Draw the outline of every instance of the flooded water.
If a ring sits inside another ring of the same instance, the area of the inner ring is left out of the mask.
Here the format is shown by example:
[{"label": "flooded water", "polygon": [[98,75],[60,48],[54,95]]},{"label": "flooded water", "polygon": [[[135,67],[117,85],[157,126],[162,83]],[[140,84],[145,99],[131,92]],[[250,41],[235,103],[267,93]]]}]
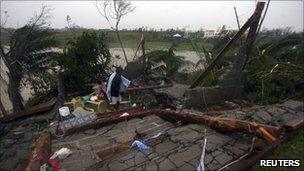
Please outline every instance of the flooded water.
[{"label": "flooded water", "polygon": [[[125,66],[125,61],[123,52],[121,48],[112,48],[111,47],[110,52],[114,58],[114,64],[116,65]],[[184,56],[185,58],[185,60],[190,61],[194,63],[196,63],[200,58],[196,53],[195,51],[175,51],[175,54],[179,56]],[[125,48],[125,50],[127,57],[128,61],[132,61],[133,60],[135,55],[136,49],[129,48]],[[139,50],[135,58],[142,55],[141,51]],[[115,58],[115,56],[119,56],[121,58],[119,59]],[[149,52],[148,50],[147,52]]]}]

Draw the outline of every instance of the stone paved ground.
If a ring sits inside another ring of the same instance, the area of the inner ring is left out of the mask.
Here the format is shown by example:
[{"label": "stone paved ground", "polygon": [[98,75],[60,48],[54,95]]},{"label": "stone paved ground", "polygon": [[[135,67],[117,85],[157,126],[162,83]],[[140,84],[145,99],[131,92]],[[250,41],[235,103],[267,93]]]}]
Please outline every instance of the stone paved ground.
[{"label": "stone paved ground", "polygon": [[[97,130],[88,130],[84,132],[59,139],[53,139],[52,151],[65,147],[69,148],[73,151],[72,155],[62,161],[63,168],[67,170],[195,170],[198,164],[202,149],[202,143],[205,135],[204,131],[206,130],[207,143],[205,161],[207,170],[215,170],[237,158],[248,151],[251,144],[252,137],[247,135],[236,133],[220,133],[210,129],[203,125],[191,124],[178,126],[153,115],[142,118],[137,118],[124,122],[107,126]],[[23,170],[28,158],[30,145],[34,142],[40,132],[44,131],[45,123],[29,124],[21,122],[16,122],[9,132],[0,138],[0,170]],[[239,109],[232,111],[216,114],[220,117],[226,117],[256,121],[256,122],[276,125],[281,125],[294,118],[303,117],[303,103],[296,101],[288,101],[284,103],[267,106],[256,107],[248,109]],[[135,130],[139,133],[148,136],[163,130],[168,132],[168,138],[151,147],[149,151],[142,152],[137,150],[131,149],[112,154],[100,162],[95,152],[112,147],[128,142],[132,142],[136,134]],[[199,111],[195,113],[201,114]]]},{"label": "stone paved ground", "polygon": [[[303,102],[291,100],[289,100],[285,102],[284,103],[266,106],[256,106],[251,108],[243,109],[238,109],[219,113],[217,112],[218,117],[232,118],[236,119],[252,121],[265,124],[281,126],[288,122],[300,117],[304,117],[304,113]],[[215,112],[211,112],[208,114],[213,115],[214,113]],[[196,112],[198,114],[202,114],[204,113]]]}]

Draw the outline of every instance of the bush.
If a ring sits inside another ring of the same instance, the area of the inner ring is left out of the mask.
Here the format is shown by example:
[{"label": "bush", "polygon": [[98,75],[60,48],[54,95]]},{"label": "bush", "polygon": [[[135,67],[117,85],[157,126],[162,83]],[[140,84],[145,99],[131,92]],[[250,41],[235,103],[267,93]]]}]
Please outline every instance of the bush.
[{"label": "bush", "polygon": [[99,36],[95,32],[89,33],[84,31],[81,36],[77,37],[70,41],[69,40],[67,44],[62,55],[58,56],[57,61],[59,65],[63,71],[64,80],[67,92],[72,92],[86,90],[89,88],[88,85],[90,83],[98,83],[102,79],[106,79],[108,69],[109,69],[108,65],[110,61],[110,53],[107,46],[105,42],[105,36],[102,32]]}]

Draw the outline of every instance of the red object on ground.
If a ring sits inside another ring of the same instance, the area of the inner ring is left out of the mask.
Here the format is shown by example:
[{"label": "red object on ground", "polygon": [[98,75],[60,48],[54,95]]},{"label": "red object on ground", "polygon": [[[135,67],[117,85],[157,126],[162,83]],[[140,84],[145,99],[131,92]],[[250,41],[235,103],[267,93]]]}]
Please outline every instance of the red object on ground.
[{"label": "red object on ground", "polygon": [[62,167],[59,161],[54,159],[49,159],[47,163],[50,167],[53,167],[51,168],[55,171],[59,171],[61,168]]}]

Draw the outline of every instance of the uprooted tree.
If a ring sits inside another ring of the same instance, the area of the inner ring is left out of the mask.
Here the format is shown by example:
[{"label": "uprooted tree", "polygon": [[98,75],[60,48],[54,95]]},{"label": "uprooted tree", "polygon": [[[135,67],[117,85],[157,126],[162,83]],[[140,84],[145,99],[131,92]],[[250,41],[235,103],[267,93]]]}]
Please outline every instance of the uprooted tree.
[{"label": "uprooted tree", "polygon": [[5,49],[5,45],[1,39],[0,44],[0,50],[1,58],[8,69],[7,75],[9,79],[8,84],[8,93],[13,106],[13,111],[19,111],[24,108],[23,101],[20,92],[20,88],[24,85],[30,85],[35,92],[44,91],[50,88],[51,83],[53,80],[49,72],[47,72],[49,64],[54,53],[48,49],[55,46],[56,42],[53,36],[53,32],[48,27],[49,25],[48,20],[50,17],[50,9],[45,6],[43,6],[40,13],[35,15],[28,21],[26,25],[12,32],[1,25],[1,34],[5,33],[9,35],[8,49]]},{"label": "uprooted tree", "polygon": [[127,66],[128,64],[128,62],[126,53],[120,36],[119,31],[119,25],[123,17],[132,12],[136,9],[132,6],[131,2],[130,2],[126,0],[117,0],[109,1],[111,0],[107,0],[100,2],[96,1],[96,7],[101,16],[105,18],[107,21],[111,29],[115,31],[116,35],[122,49],[126,63]]}]

